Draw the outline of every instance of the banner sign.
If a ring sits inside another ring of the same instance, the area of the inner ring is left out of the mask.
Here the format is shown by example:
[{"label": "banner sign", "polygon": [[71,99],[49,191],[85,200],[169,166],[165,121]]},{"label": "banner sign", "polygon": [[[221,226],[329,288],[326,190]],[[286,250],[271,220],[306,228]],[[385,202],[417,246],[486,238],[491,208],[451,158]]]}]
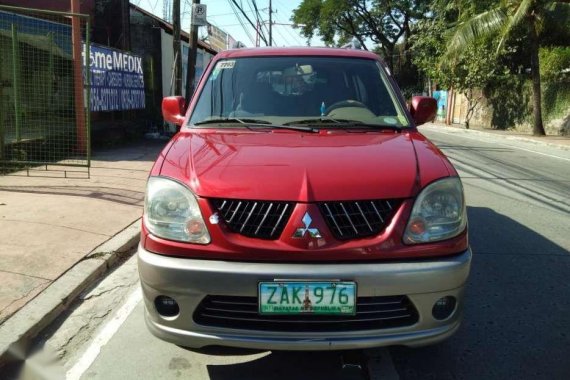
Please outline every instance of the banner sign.
[{"label": "banner sign", "polygon": [[[90,108],[92,112],[107,111],[119,111],[145,108],[145,97],[144,78],[142,64],[142,57],[137,56],[130,53],[98,45],[90,44],[90,50],[89,65],[91,78],[90,97]],[[83,55],[84,63],[87,64],[85,57],[85,45],[83,45]]]},{"label": "banner sign", "polygon": [[218,52],[225,50],[229,47],[227,46],[228,40],[228,34],[219,28],[209,23],[207,27],[208,35],[208,41],[211,47]]}]

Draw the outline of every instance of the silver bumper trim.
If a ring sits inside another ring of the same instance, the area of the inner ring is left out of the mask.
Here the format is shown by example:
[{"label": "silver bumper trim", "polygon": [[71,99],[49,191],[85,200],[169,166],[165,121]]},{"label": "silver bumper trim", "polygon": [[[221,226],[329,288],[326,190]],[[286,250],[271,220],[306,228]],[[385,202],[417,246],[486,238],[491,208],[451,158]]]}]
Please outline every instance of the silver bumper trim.
[{"label": "silver bumper trim", "polygon": [[[139,247],[138,256],[140,275],[146,309],[146,321],[150,331],[161,339],[183,346],[196,348],[211,345],[219,345],[265,349],[300,350],[364,348],[399,344],[414,346],[434,343],[452,335],[459,326],[462,312],[464,287],[469,274],[472,253],[469,249],[458,255],[419,261],[393,262],[317,264],[297,263],[260,263],[189,259],[163,256],[151,253]],[[419,313],[418,322],[410,326],[376,330],[298,333],[287,333],[276,331],[257,331],[198,325],[193,320],[193,314],[205,295],[243,296],[257,297],[257,284],[261,281],[272,281],[279,278],[289,278],[313,280],[336,279],[358,282],[358,296],[378,296],[407,295]],[[431,314],[434,303],[440,298],[449,295],[457,298],[457,307],[454,313],[444,321],[435,320]],[[154,299],[159,295],[166,295],[175,299],[180,306],[180,314],[173,318],[162,318],[155,310]]]}]

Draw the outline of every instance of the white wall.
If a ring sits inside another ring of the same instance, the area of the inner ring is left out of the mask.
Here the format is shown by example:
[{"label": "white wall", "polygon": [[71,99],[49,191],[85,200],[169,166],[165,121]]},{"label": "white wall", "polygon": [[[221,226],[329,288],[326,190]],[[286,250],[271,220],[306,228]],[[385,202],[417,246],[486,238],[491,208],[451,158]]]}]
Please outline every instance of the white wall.
[{"label": "white wall", "polygon": [[[172,95],[173,86],[171,84],[172,80],[173,62],[173,36],[161,29],[162,70],[162,80],[163,96],[168,96]],[[197,82],[204,69],[213,56],[199,47],[196,62],[196,82]],[[183,41],[181,42],[182,48],[183,82],[182,95],[185,96],[185,83],[187,63],[187,49],[189,48],[189,44]]]}]

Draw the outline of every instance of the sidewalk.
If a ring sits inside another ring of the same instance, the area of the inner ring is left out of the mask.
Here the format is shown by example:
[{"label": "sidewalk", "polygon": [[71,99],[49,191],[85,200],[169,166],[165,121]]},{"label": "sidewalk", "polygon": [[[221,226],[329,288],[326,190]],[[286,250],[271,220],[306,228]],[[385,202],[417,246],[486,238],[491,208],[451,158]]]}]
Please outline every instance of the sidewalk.
[{"label": "sidewalk", "polygon": [[34,172],[35,177],[28,177],[21,173],[0,177],[0,284],[0,325],[96,248],[140,218],[142,211],[146,179],[154,161],[165,141],[145,141],[125,148],[112,149],[95,154],[92,163],[90,179],[45,178],[50,172]]},{"label": "sidewalk", "polygon": [[545,136],[534,136],[515,131],[509,131],[492,129],[473,126],[469,129],[467,129],[462,125],[457,124],[447,125],[441,122],[435,122],[423,125],[419,127],[420,132],[423,127],[431,127],[455,133],[479,134],[488,137],[496,137],[508,140],[515,140],[527,142],[539,145],[551,147],[566,150],[570,150],[570,136],[555,136],[551,135]]}]

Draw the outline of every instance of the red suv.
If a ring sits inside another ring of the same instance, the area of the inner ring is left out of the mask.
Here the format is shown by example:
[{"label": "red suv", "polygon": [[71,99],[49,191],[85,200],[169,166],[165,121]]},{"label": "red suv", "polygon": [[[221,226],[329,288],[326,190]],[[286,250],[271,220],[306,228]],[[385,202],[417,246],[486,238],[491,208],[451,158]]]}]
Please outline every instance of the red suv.
[{"label": "red suv", "polygon": [[294,350],[347,349],[398,344],[412,346],[434,343],[452,335],[460,325],[464,287],[470,270],[471,254],[468,244],[466,209],[462,185],[457,173],[445,156],[415,128],[434,117],[436,110],[435,99],[415,96],[409,110],[386,66],[373,53],[349,49],[307,48],[235,49],[218,54],[208,66],[187,109],[181,97],[165,98],[162,106],[165,119],[181,127],[154,164],[147,186],[141,241],[138,253],[147,324],[153,335],[179,345],[196,348],[211,345]]}]

